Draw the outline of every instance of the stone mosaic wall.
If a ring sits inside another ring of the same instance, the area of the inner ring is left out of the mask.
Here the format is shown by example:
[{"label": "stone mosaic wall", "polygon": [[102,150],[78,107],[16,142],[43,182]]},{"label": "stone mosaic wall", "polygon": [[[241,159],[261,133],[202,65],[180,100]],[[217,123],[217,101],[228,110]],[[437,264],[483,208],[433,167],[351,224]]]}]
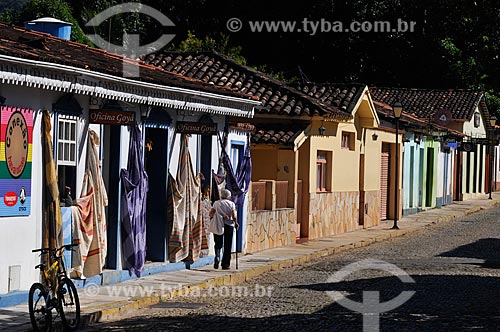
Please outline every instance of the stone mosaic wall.
[{"label": "stone mosaic wall", "polygon": [[376,226],[380,224],[380,208],[379,210],[380,202],[380,191],[366,191],[361,194],[364,194],[365,203],[363,207],[364,211],[364,222],[363,227],[368,228]]},{"label": "stone mosaic wall", "polygon": [[315,239],[331,235],[349,232],[360,228],[358,223],[359,219],[359,192],[336,192],[332,193],[314,193],[310,195],[309,230],[309,239]]},{"label": "stone mosaic wall", "polygon": [[296,243],[296,228],[297,218],[295,209],[280,209],[272,211],[271,210],[259,211],[250,211],[248,215],[247,234],[247,245],[246,252],[251,253],[261,251],[267,249],[279,247],[284,247]]}]

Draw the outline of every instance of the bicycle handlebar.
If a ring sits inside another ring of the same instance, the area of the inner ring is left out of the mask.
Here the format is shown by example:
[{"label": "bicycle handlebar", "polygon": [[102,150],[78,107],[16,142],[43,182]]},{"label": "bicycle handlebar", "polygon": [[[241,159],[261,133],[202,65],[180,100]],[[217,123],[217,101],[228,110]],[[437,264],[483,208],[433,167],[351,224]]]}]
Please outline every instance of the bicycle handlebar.
[{"label": "bicycle handlebar", "polygon": [[48,248],[41,248],[39,249],[33,249],[32,251],[33,253],[38,252],[42,252],[51,250]]},{"label": "bicycle handlebar", "polygon": [[50,252],[54,252],[62,250],[64,248],[65,250],[69,250],[73,247],[78,246],[78,244],[67,244],[65,245],[64,245],[59,248],[55,249],[45,248],[33,249],[32,251],[33,253],[37,252],[41,252],[42,254],[46,254]]}]

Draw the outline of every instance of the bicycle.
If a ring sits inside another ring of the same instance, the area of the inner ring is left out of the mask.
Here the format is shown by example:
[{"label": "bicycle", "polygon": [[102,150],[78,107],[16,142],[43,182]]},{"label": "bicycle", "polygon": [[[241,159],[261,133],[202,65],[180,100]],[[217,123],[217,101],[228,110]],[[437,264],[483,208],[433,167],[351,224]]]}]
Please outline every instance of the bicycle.
[{"label": "bicycle", "polygon": [[75,331],[78,327],[80,323],[80,304],[78,294],[75,285],[68,276],[64,265],[63,256],[64,250],[71,250],[76,244],[64,245],[57,249],[42,248],[32,250],[32,252],[41,252],[41,255],[49,254],[52,262],[48,268],[44,263],[35,266],[35,269],[40,269],[41,278],[41,282],[37,282],[32,285],[29,292],[29,311],[32,327],[35,332],[47,332],[52,330],[52,310],[55,309],[58,315],[60,315],[64,331]]}]

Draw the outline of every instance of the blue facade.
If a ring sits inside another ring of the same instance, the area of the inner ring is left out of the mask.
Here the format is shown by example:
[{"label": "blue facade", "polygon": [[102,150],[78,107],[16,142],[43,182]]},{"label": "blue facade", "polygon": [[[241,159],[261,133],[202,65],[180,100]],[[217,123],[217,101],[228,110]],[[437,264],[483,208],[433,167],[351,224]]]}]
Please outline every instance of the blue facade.
[{"label": "blue facade", "polygon": [[414,135],[408,135],[409,141],[404,143],[403,170],[403,186],[402,190],[403,194],[403,215],[409,215],[421,211],[422,201],[422,194],[423,170],[423,157],[424,145],[423,140],[416,143]]}]

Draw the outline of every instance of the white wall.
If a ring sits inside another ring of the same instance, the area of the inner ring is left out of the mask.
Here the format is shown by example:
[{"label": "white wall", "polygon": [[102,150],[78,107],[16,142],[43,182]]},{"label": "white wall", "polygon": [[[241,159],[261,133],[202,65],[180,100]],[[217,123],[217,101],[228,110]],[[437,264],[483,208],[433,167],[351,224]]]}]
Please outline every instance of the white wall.
[{"label": "white wall", "polygon": [[[499,146],[495,146],[495,153],[493,173],[493,181],[495,181],[500,182],[500,148]],[[496,173],[496,177],[495,175]],[[495,189],[495,186],[494,187]]]},{"label": "white wall", "polygon": [[[464,125],[463,129],[463,133],[467,135],[475,138],[486,137],[486,131],[483,118],[481,117],[480,126],[477,128],[475,128],[474,123],[474,116],[473,116],[471,121],[465,122]],[[479,107],[478,109],[477,107],[475,112],[479,112]]]},{"label": "white wall", "polygon": [[[450,181],[449,182],[448,195],[453,195],[453,190],[456,179],[454,176],[454,172],[455,166],[456,161],[454,157],[455,155],[455,149],[451,149],[449,156],[450,160],[449,161],[449,177]],[[453,196],[452,199],[453,201]]]},{"label": "white wall", "polygon": [[440,198],[438,197],[444,198],[444,187],[444,177],[445,171],[444,166],[444,159],[446,155],[446,154],[441,151],[441,149],[440,148],[438,152],[437,169],[437,175],[436,173],[437,181],[437,188],[436,197]]},{"label": "white wall", "polygon": [[[42,109],[52,110],[52,104],[61,97],[63,93],[19,86],[0,85],[0,94],[7,98],[6,105],[11,106],[35,109],[34,118],[32,152],[32,176],[31,215],[26,217],[0,217],[0,263],[0,294],[8,293],[9,266],[20,265],[21,269],[20,290],[28,290],[32,283],[38,279],[38,271],[33,268],[40,260],[38,256],[30,251],[41,246],[42,232],[42,200],[43,180],[42,153],[43,149],[41,135]],[[86,97],[78,97],[81,106],[86,110],[88,103]],[[79,133],[83,133],[83,125],[79,122]],[[80,157],[80,164],[84,161]],[[78,179],[82,176],[79,172]]]}]

